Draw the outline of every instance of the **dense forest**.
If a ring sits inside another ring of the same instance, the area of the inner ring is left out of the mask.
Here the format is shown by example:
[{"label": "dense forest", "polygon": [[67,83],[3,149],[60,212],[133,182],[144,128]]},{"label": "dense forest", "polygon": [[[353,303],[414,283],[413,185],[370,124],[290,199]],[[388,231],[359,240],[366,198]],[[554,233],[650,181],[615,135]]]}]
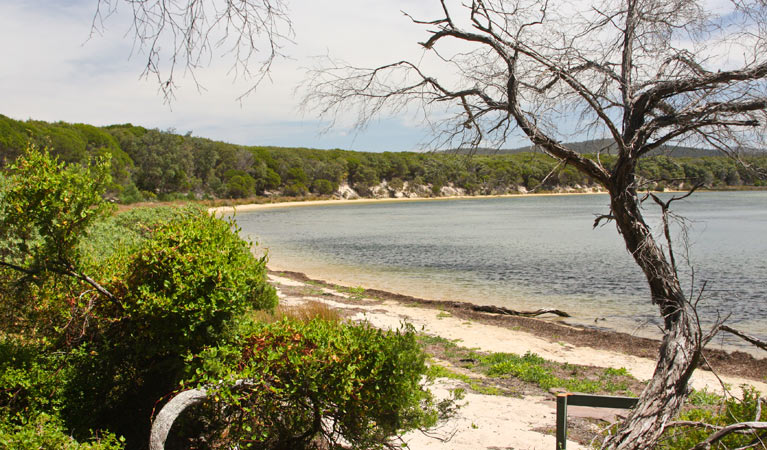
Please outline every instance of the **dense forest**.
[{"label": "dense forest", "polygon": [[[429,196],[460,194],[480,195],[516,192],[587,189],[595,186],[589,178],[570,167],[559,167],[551,157],[531,151],[480,152],[470,156],[457,152],[430,153],[400,152],[369,153],[343,150],[241,146],[178,133],[125,124],[100,127],[85,124],[53,123],[32,120],[18,121],[0,115],[0,165],[4,167],[13,162],[29,143],[47,149],[65,163],[83,163],[99,156],[111,156],[112,182],[106,194],[113,200],[125,203],[150,200],[244,198],[260,195],[304,196],[357,195],[364,197]],[[675,156],[676,152],[644,158],[641,163],[640,174],[651,188],[679,187],[700,183],[715,188],[731,186],[763,186],[765,182],[757,178],[751,171],[725,156]],[[767,156],[752,155],[744,157],[752,167],[767,168]],[[593,141],[591,146],[580,142],[579,149],[587,154],[605,147],[603,141]],[[610,156],[604,154],[600,157],[609,164]],[[691,154],[689,149],[681,149],[680,154]],[[339,190],[345,184],[352,189]]]}]

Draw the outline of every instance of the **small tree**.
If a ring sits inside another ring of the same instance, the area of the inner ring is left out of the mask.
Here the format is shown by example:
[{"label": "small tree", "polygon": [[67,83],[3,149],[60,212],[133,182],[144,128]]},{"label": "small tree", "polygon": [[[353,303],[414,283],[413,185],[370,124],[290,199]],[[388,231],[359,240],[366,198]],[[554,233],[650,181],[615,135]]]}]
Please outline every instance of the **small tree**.
[{"label": "small tree", "polygon": [[101,198],[111,180],[108,160],[99,159],[90,167],[68,165],[49,155],[47,151],[29,147],[9,168],[5,187],[0,194],[0,266],[11,270],[20,277],[19,282],[30,281],[40,281],[46,277],[57,276],[73,277],[89,284],[101,294],[111,298],[112,294],[82,270],[79,244],[89,226],[112,207]]},{"label": "small tree", "polygon": [[[647,278],[652,303],[657,305],[665,327],[655,372],[635,408],[617,432],[604,442],[606,448],[652,448],[669,420],[678,413],[688,390],[688,381],[701,357],[701,350],[711,335],[701,330],[693,304],[681,286],[670,240],[665,246],[655,238],[640,209],[642,185],[636,174],[640,158],[663,145],[691,141],[713,146],[733,156],[744,146],[755,147],[760,141],[767,102],[766,4],[760,1],[736,0],[723,9],[709,12],[703,2],[692,0],[636,0],[600,1],[589,5],[567,2],[476,0],[462,6],[440,0],[442,15],[435,20],[413,22],[428,28],[427,39],[421,44],[427,53],[421,62],[400,61],[370,69],[334,66],[313,72],[305,104],[332,118],[356,109],[359,128],[382,111],[402,110],[413,104],[444,119],[435,124],[442,132],[441,142],[450,146],[502,145],[516,131],[521,131],[532,143],[564,165],[573,167],[602,185],[610,195],[610,211],[595,222],[614,221],[629,251]],[[599,152],[593,158],[579,153],[562,143],[573,130],[586,130],[594,137],[615,141],[613,163],[604,163]],[[663,211],[665,237],[669,240],[668,211],[671,202],[657,200]]]}]

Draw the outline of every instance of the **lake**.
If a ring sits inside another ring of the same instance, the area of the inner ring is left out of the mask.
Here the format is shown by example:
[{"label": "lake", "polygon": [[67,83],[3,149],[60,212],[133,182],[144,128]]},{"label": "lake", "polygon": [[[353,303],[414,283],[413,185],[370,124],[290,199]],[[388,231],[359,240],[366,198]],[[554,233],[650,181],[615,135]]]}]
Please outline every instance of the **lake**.
[{"label": "lake", "polygon": [[[558,308],[575,316],[568,323],[612,329],[645,336],[658,336],[658,312],[650,303],[645,279],[627,251],[613,223],[592,229],[595,215],[609,212],[607,195],[554,195],[385,203],[346,204],[272,209],[238,214],[236,218],[244,235],[268,250],[272,269],[292,270],[335,283],[381,289],[426,298],[455,300],[500,305],[515,309]],[[684,247],[679,225],[674,228],[676,256],[682,267],[682,284],[693,299],[700,295],[699,311],[705,325],[729,315],[728,324],[767,340],[767,191],[750,192],[703,192],[673,204],[675,211],[685,220],[689,245]],[[659,210],[650,199],[645,205],[646,218],[651,225],[659,224]],[[729,337],[717,338],[716,345],[743,347],[738,339]]]}]

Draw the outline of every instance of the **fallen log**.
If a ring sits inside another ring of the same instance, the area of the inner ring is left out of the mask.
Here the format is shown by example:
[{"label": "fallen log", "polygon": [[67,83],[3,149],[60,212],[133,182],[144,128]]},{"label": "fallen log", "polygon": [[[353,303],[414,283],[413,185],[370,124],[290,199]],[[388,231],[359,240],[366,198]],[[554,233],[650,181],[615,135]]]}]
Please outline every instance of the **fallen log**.
[{"label": "fallen log", "polygon": [[533,317],[545,314],[553,314],[562,317],[572,317],[567,313],[557,309],[548,308],[540,309],[533,311],[518,311],[503,307],[490,305],[470,305],[472,310],[480,312],[485,312],[504,315],[528,317]]}]

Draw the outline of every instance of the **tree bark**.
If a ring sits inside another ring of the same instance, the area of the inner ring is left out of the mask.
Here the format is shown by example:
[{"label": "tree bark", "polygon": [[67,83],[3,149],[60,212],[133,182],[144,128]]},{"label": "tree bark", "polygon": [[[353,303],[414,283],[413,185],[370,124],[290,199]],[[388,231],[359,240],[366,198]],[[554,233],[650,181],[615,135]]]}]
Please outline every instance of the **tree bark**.
[{"label": "tree bark", "polygon": [[652,448],[663,431],[664,425],[675,417],[683,405],[688,389],[688,382],[699,361],[701,353],[701,335],[694,310],[685,297],[676,274],[643,219],[635,191],[630,187],[633,180],[630,176],[620,180],[619,186],[610,188],[612,213],[629,252],[643,271],[649,284],[653,303],[658,305],[664,320],[664,334],[657,364],[653,376],[639,398],[639,402],[615,434],[608,436],[601,448],[608,449],[639,449]]}]

